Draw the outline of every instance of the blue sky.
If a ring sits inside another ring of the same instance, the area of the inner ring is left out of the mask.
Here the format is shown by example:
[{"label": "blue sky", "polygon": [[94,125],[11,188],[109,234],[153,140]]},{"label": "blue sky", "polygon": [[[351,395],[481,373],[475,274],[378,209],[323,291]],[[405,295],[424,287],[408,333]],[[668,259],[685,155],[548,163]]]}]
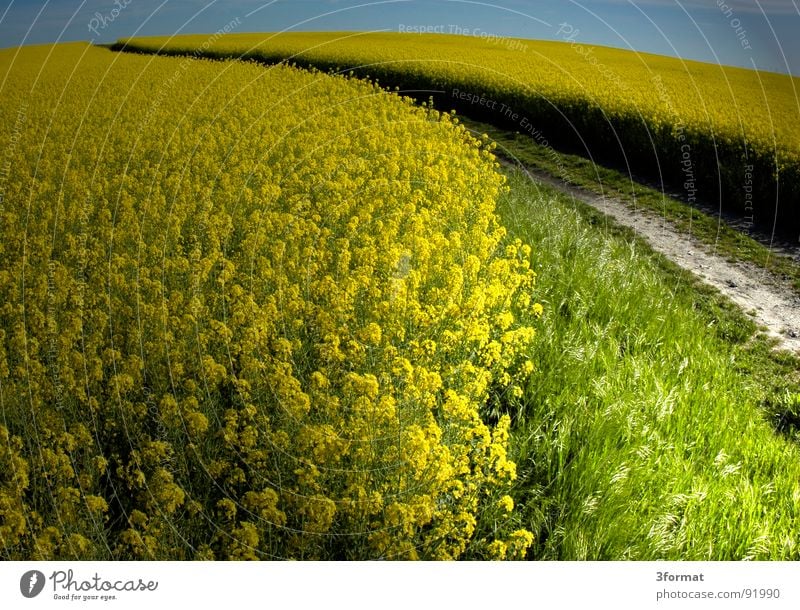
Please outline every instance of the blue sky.
[{"label": "blue sky", "polygon": [[123,36],[213,32],[237,17],[242,21],[236,31],[381,30],[395,31],[418,26],[431,26],[454,32],[456,27],[477,34],[556,40],[563,39],[567,31],[576,42],[623,48],[800,75],[800,0],[529,0],[499,0],[491,3],[474,0],[277,0],[49,0],[23,0],[0,2],[0,47],[59,41],[90,40],[107,43]]}]

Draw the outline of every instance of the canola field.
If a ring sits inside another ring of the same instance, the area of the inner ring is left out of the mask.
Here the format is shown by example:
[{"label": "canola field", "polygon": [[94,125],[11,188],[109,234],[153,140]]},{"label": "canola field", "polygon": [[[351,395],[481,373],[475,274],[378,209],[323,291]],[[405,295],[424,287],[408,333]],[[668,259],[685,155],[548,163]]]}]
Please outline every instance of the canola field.
[{"label": "canola field", "polygon": [[771,352],[747,316],[647,249],[646,245],[571,199],[498,164],[487,136],[473,137],[455,118],[361,80],[293,67],[201,58],[203,44],[183,58],[133,54],[75,43],[0,50],[0,143],[0,559],[293,559],[796,560],[800,554],[800,447],[798,359]]},{"label": "canola field", "polygon": [[451,34],[337,33],[231,34],[219,37],[200,35],[122,39],[115,47],[131,51],[205,55],[211,57],[236,57],[273,63],[284,61],[371,77],[383,84],[414,92],[420,98],[434,97],[440,109],[455,109],[479,119],[525,133],[542,142],[570,147],[594,158],[620,164],[681,192],[689,204],[701,199],[744,217],[747,221],[796,236],[800,223],[800,78],[580,44],[576,42],[500,41]]},{"label": "canola field", "polygon": [[494,212],[505,185],[490,149],[449,118],[365,83],[291,68],[121,54],[79,43],[0,51],[3,160],[0,211],[0,553],[2,559],[313,559],[523,557],[532,542],[508,493],[517,471],[507,454],[509,417],[488,418],[482,410],[489,394],[516,397],[536,365],[526,357],[535,332],[531,321],[539,314],[529,247],[508,239]]}]

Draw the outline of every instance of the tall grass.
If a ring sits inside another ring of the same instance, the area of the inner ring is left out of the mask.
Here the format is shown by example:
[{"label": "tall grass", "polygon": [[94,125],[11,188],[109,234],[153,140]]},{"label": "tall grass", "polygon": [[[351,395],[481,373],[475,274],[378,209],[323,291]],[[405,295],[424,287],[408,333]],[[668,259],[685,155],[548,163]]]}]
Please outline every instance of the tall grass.
[{"label": "tall grass", "polygon": [[511,409],[517,420],[511,444],[521,474],[515,499],[524,512],[525,525],[539,536],[530,556],[540,559],[800,559],[800,451],[797,444],[776,432],[760,405],[773,399],[781,382],[790,386],[796,358],[770,359],[759,339],[752,340],[754,325],[715,295],[698,289],[689,275],[668,264],[639,241],[623,235],[595,213],[515,172],[510,172],[510,193],[501,200],[499,211],[510,235],[534,246],[538,299],[546,308],[532,360],[540,365],[527,385],[523,399]]}]

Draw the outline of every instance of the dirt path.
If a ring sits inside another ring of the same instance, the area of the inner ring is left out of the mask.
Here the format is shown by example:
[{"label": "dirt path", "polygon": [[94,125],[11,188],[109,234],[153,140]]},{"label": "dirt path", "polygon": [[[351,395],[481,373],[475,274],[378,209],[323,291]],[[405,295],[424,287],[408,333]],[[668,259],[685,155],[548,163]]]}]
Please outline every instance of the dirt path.
[{"label": "dirt path", "polygon": [[[540,170],[523,168],[532,179],[553,187],[595,208],[611,217],[619,224],[633,229],[650,244],[653,249],[717,289],[753,317],[756,322],[765,328],[768,335],[778,340],[778,348],[800,353],[800,297],[796,296],[791,288],[769,272],[754,265],[740,262],[732,263],[720,256],[709,252],[705,244],[677,230],[671,223],[647,210],[639,209],[635,211],[619,200],[602,196],[569,184]],[[505,163],[511,167],[520,167],[515,163]]]}]

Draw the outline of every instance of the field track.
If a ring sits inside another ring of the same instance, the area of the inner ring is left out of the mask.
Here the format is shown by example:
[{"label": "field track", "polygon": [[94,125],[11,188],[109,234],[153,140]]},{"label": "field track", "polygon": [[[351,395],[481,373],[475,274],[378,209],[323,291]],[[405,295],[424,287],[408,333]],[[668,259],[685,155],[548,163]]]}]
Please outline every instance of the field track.
[{"label": "field track", "polygon": [[668,221],[640,208],[632,214],[632,208],[618,199],[598,195],[570,184],[544,171],[522,166],[519,162],[512,162],[503,158],[504,165],[511,167],[521,167],[532,180],[549,185],[598,210],[610,217],[617,223],[633,230],[647,241],[654,250],[682,268],[689,271],[706,283],[714,287],[745,311],[753,313],[755,321],[766,329],[767,334],[778,341],[776,348],[800,353],[800,299],[787,284],[766,270],[745,262],[733,262],[708,250],[708,246],[677,229]]}]

